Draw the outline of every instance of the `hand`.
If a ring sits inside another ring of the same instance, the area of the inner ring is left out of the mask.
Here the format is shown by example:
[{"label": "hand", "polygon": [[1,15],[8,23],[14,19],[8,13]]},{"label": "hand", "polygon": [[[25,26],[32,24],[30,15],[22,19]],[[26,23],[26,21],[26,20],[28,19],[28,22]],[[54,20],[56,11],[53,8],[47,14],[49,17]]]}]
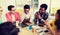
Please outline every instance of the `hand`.
[{"label": "hand", "polygon": [[30,22],[30,19],[24,19],[23,22]]},{"label": "hand", "polygon": [[42,19],[42,18],[39,13],[37,15],[38,19]]}]

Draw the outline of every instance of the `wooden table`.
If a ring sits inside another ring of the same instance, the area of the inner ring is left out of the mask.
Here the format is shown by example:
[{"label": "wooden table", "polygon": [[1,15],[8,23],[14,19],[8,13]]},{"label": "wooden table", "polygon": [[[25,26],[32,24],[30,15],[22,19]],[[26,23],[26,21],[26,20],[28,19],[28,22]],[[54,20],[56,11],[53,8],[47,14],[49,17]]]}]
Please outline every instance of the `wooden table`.
[{"label": "wooden table", "polygon": [[[29,31],[27,27],[23,28],[19,27],[20,29],[20,33],[19,31],[18,35],[39,35],[35,32],[32,32],[30,29]],[[44,21],[47,23],[48,23],[48,21]]]},{"label": "wooden table", "polygon": [[24,28],[20,28],[20,33],[19,31],[18,35],[37,35],[37,33],[35,31],[33,34],[32,30],[28,30],[28,28],[26,27]]}]

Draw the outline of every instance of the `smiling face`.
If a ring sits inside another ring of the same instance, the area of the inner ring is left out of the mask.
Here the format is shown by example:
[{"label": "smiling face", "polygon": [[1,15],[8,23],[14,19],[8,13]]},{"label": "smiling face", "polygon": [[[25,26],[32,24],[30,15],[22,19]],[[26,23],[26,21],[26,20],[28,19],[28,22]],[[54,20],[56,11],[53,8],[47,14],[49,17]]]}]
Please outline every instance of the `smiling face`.
[{"label": "smiling face", "polygon": [[40,7],[39,12],[41,13],[45,12],[45,8]]},{"label": "smiling face", "polygon": [[12,9],[11,7],[11,13],[15,13],[16,8],[15,10],[14,6]]},{"label": "smiling face", "polygon": [[30,9],[24,9],[24,13],[28,14]]}]

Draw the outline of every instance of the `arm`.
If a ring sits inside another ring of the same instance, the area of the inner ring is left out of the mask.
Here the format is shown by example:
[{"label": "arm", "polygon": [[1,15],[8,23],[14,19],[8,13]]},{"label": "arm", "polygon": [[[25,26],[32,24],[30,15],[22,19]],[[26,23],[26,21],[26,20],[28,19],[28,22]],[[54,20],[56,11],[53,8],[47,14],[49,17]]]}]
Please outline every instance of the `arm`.
[{"label": "arm", "polygon": [[12,21],[11,18],[11,17],[8,12],[6,15],[6,20],[8,21]]},{"label": "arm", "polygon": [[37,24],[37,17],[38,19],[37,15],[37,11],[34,16],[34,24]]},{"label": "arm", "polygon": [[21,16],[18,12],[17,15],[17,21],[21,22],[21,17],[19,16]]},{"label": "arm", "polygon": [[35,35],[35,34],[39,35],[39,34],[33,26],[32,31],[34,34]]},{"label": "arm", "polygon": [[50,23],[49,25],[47,21],[48,20],[44,21],[48,29],[51,31],[52,35],[56,35],[55,31],[53,31],[50,25]]}]

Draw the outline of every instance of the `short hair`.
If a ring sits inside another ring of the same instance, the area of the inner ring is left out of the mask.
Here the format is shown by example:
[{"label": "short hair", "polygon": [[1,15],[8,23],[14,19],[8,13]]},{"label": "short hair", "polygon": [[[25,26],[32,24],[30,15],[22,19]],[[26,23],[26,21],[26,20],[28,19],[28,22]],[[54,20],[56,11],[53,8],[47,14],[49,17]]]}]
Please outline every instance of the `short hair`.
[{"label": "short hair", "polygon": [[12,11],[10,10],[16,6],[10,5],[9,4],[8,9],[10,11]]},{"label": "short hair", "polygon": [[45,8],[46,11],[48,6],[47,5],[47,4],[40,4],[42,5],[40,7]]},{"label": "short hair", "polygon": [[30,5],[26,5],[25,4],[24,9],[30,9]]},{"label": "short hair", "polygon": [[19,31],[19,29],[15,27],[17,26],[13,25],[13,23],[11,22],[5,22],[1,24],[0,25],[0,35],[17,35]]}]

